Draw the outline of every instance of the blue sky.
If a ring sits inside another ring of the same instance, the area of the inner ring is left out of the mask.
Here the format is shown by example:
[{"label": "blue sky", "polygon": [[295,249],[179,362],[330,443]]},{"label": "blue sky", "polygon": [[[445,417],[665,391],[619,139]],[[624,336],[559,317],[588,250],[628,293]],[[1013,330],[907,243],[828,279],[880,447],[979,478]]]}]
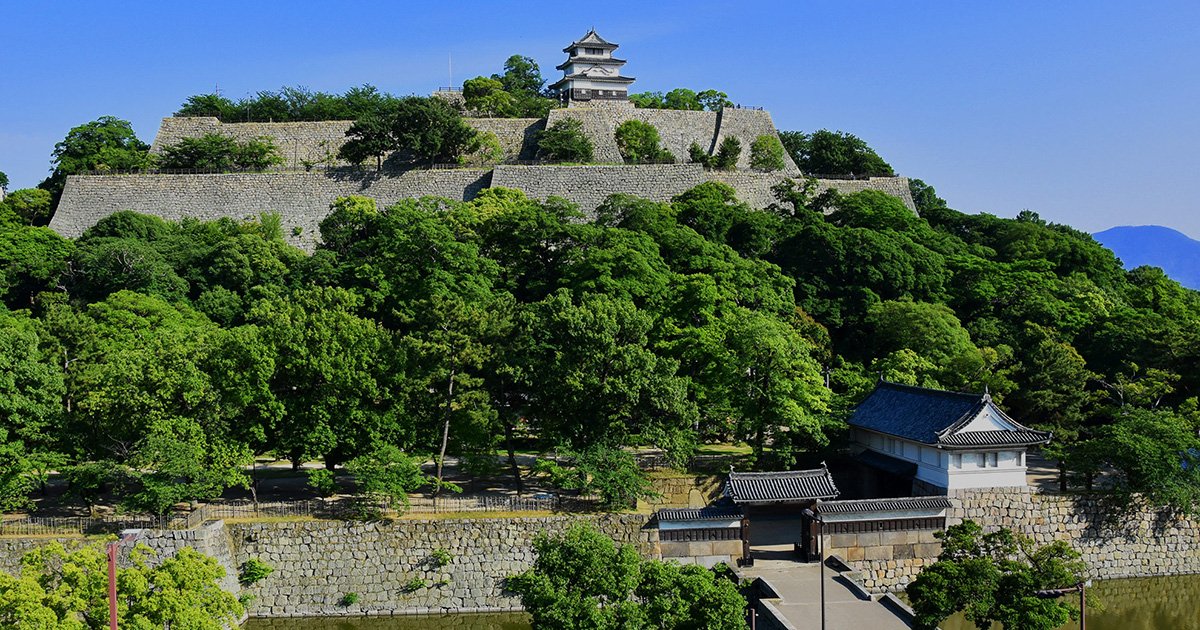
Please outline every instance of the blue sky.
[{"label": "blue sky", "polygon": [[0,170],[11,176],[12,188],[32,186],[48,173],[50,151],[72,126],[109,114],[130,120],[141,139],[152,141],[160,118],[173,112],[188,95],[219,89],[232,98],[291,84],[332,92],[368,82],[394,94],[425,94],[448,81],[447,58],[453,55],[454,81],[497,71],[510,53],[533,56],[552,80],[564,46],[594,25],[603,36],[620,44],[635,91],[720,88],[738,103],[767,107],[781,130],[840,129],[867,139],[902,175],[922,178],[959,210],[1012,216],[1024,208],[1089,231],[1125,224],[1158,223],[1200,238],[1200,206],[1190,185],[1200,177],[1200,3],[1174,2],[728,2],[345,2],[215,2],[197,3],[4,2],[0,57]]}]

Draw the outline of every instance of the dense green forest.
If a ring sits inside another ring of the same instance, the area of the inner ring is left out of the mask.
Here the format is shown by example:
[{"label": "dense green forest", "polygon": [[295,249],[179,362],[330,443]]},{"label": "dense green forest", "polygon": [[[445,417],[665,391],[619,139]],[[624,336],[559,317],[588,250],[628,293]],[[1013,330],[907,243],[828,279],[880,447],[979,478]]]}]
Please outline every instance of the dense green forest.
[{"label": "dense green forest", "polygon": [[[1061,460],[1063,484],[1087,488],[1100,471],[1115,470],[1118,490],[1149,492],[1156,501],[1189,507],[1197,495],[1200,412],[1200,297],[1150,267],[1125,272],[1113,254],[1083,233],[1024,212],[1014,220],[952,211],[919,179],[912,183],[920,217],[884,193],[819,194],[811,180],[784,184],[769,208],[749,208],[721,183],[702,184],[665,204],[615,195],[589,221],[565,200],[534,201],[515,190],[489,189],[467,204],[429,197],[379,209],[365,197],[339,199],[321,226],[321,244],[311,256],[285,243],[278,218],[173,223],[127,211],[110,216],[72,242],[43,227],[51,208],[48,191],[17,191],[0,205],[0,507],[23,508],[53,470],[64,472],[75,494],[89,501],[105,488],[121,488],[131,508],[161,510],[180,499],[212,496],[247,481],[241,468],[255,453],[386,472],[392,463],[455,455],[476,474],[495,473],[498,465],[519,478],[517,451],[570,453],[575,478],[640,489],[628,446],[658,446],[681,462],[702,442],[745,442],[758,468],[782,468],[812,461],[841,444],[847,412],[879,380],[989,392],[1019,421],[1055,432],[1048,454]],[[90,136],[73,132],[54,154],[60,169]],[[118,134],[115,152],[140,150],[131,134]]]},{"label": "dense green forest", "polygon": [[1153,268],[1124,272],[1113,255],[1084,234],[1026,213],[1015,220],[954,212],[918,183],[922,219],[882,192],[816,197],[802,185],[782,188],[779,203],[761,211],[737,202],[730,188],[710,182],[666,204],[614,196],[587,222],[565,201],[535,202],[516,191],[494,189],[465,204],[429,198],[378,209],[368,198],[342,198],[321,226],[322,244],[311,256],[284,243],[276,216],[253,222],[170,222],[129,212],[112,215],[73,242],[7,215],[0,233],[1,296],[6,307],[0,348],[6,508],[18,507],[44,470],[74,466],[80,478],[104,469],[145,475],[163,460],[190,467],[169,477],[191,479],[201,495],[238,481],[235,468],[253,452],[337,465],[387,445],[418,455],[450,452],[485,470],[499,451],[560,448],[593,459],[625,446],[654,445],[683,458],[701,441],[740,441],[751,445],[760,467],[790,467],[799,455],[835,445],[847,411],[879,379],[975,391],[987,386],[1017,420],[1055,431],[1053,453],[1064,458],[1064,469],[1087,476],[1104,463],[1119,467],[1131,486],[1183,503],[1195,492],[1194,467],[1179,466],[1196,442],[1200,300]]}]

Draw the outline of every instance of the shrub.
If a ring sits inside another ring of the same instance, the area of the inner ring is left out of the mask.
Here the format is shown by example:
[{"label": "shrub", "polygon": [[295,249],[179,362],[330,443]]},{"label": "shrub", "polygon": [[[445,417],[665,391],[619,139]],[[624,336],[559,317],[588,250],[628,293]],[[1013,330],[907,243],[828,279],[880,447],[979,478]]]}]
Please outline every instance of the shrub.
[{"label": "shrub", "polygon": [[731,136],[727,136],[720,144],[716,155],[713,161],[713,167],[720,169],[727,170],[735,168],[741,153],[742,148],[741,143],[736,137]]},{"label": "shrub", "polygon": [[554,161],[589,162],[593,160],[594,150],[592,142],[583,134],[581,121],[575,119],[568,118],[556,122],[548,128],[538,133],[538,157]]},{"label": "shrub", "polygon": [[234,138],[216,133],[209,133],[197,138],[185,138],[175,145],[164,147],[163,154],[157,159],[160,167],[172,169],[202,169],[225,170],[233,169],[264,170],[271,166],[285,163],[271,138],[265,136],[244,142],[240,142]]},{"label": "shrub", "polygon": [[627,120],[619,125],[615,132],[615,139],[622,156],[627,163],[674,163],[674,157],[671,153],[660,146],[661,139],[658,130],[651,124],[637,120]]},{"label": "shrub", "polygon": [[429,587],[429,582],[423,578],[417,577],[413,577],[402,586],[402,590],[407,593],[411,593]]},{"label": "shrub", "polygon": [[453,556],[450,552],[443,548],[437,548],[429,555],[429,564],[434,568],[440,568],[446,566],[452,562]]},{"label": "shrub", "polygon": [[750,166],[755,169],[766,170],[782,170],[785,166],[783,145],[776,135],[762,135],[757,137],[751,145]]},{"label": "shrub", "polygon": [[[371,451],[355,458],[346,464],[346,469],[353,475],[361,498],[360,503],[364,508],[382,503],[394,509],[409,506],[407,494],[430,480],[421,470],[419,461],[391,445],[383,445]],[[376,511],[365,509],[364,516],[377,517]]]},{"label": "shrub", "polygon": [[706,167],[712,167],[714,158],[696,142],[692,142],[688,149],[690,162],[700,164]]},{"label": "shrub", "polygon": [[249,558],[242,566],[239,581],[244,585],[248,586],[258,582],[265,578],[273,572],[273,568],[258,558]]},{"label": "shrub", "polygon": [[360,597],[358,593],[354,592],[347,592],[340,600],[340,604],[345,607],[351,606],[359,601]]},{"label": "shrub", "polygon": [[307,485],[322,496],[328,496],[333,495],[336,487],[335,476],[333,472],[327,469],[323,469],[310,470],[307,474],[308,478]]},{"label": "shrub", "polygon": [[473,142],[468,148],[468,153],[460,158],[460,164],[490,165],[500,163],[504,158],[504,150],[497,136],[489,131],[478,133]]}]

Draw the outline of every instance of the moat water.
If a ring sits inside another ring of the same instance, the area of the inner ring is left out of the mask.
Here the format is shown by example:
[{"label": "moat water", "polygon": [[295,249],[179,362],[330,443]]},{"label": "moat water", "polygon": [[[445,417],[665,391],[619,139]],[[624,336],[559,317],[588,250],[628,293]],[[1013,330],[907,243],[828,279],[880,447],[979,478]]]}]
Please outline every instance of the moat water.
[{"label": "moat water", "polygon": [[[1089,608],[1086,621],[1088,630],[1200,630],[1200,575],[1179,576],[1098,581],[1089,591],[1103,606]],[[244,630],[428,630],[446,628],[456,630],[530,630],[529,617],[520,613],[503,614],[468,614],[429,616],[338,618],[251,619],[243,626]],[[975,630],[975,625],[958,616],[939,625],[944,630]],[[1078,621],[1063,626],[1063,630],[1078,628]]]}]

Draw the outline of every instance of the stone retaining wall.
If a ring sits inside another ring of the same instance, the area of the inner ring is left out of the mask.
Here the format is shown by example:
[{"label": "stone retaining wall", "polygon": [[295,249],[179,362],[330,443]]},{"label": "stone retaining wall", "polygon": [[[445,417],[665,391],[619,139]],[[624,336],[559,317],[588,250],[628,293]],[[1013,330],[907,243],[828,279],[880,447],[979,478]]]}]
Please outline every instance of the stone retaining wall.
[{"label": "stone retaining wall", "polygon": [[337,152],[345,142],[345,133],[354,121],[314,121],[267,123],[263,122],[225,123],[214,117],[170,117],[162,119],[159,130],[151,147],[151,153],[161,154],[164,147],[176,144],[185,138],[202,136],[209,133],[217,133],[234,138],[243,142],[261,137],[271,137],[288,167],[300,168],[306,164],[338,164]]},{"label": "stone retaining wall", "polygon": [[[267,578],[242,590],[255,597],[248,607],[251,616],[287,616],[439,612],[453,610],[462,612],[520,610],[519,600],[503,590],[504,579],[533,565],[532,539],[541,531],[560,532],[579,520],[590,522],[619,542],[634,544],[644,556],[659,557],[657,532],[642,514],[586,517],[555,516],[539,518],[493,519],[403,520],[377,523],[325,522],[231,524],[227,527],[237,565],[256,557],[275,569]],[[446,549],[453,559],[445,567],[437,567],[430,558],[436,549]],[[339,603],[347,593],[358,593],[359,600],[349,607]],[[424,586],[414,587],[414,580],[424,581]]]},{"label": "stone retaining wall", "polygon": [[[267,211],[280,213],[285,237],[293,244],[311,251],[319,238],[318,223],[328,214],[329,206],[339,196],[362,195],[374,198],[382,208],[407,198],[437,196],[459,201],[471,200],[485,187],[498,186],[521,189],[533,199],[561,196],[577,204],[589,216],[611,194],[623,193],[662,202],[708,180],[729,183],[750,206],[762,209],[774,201],[770,189],[786,176],[781,173],[707,171],[697,164],[665,165],[498,166],[493,170],[477,168],[423,170],[419,169],[384,175],[347,169],[305,172],[206,174],[154,174],[70,176],[50,227],[65,237],[76,238],[102,218],[120,210],[132,210],[172,220],[184,219],[251,218]],[[913,207],[906,178],[873,178],[869,180],[820,180],[820,188],[831,187],[846,192],[875,188],[899,197],[908,207]]]},{"label": "stone retaining wall", "polygon": [[319,222],[328,215],[330,203],[340,196],[361,195],[373,197],[382,208],[407,198],[438,196],[460,201],[471,199],[490,183],[491,171],[486,169],[454,169],[450,170],[415,170],[384,176],[352,171],[266,173],[78,176],[69,177],[61,201],[49,227],[65,237],[76,238],[102,218],[120,210],[133,210],[171,220],[187,218],[210,220],[226,217],[238,219],[252,218],[266,212],[278,212],[281,216],[285,238],[295,245],[311,251],[319,238]]},{"label": "stone retaining wall", "polygon": [[[644,557],[661,558],[657,529],[650,525],[648,515],[629,515],[551,516],[536,518],[513,518],[400,520],[374,523],[331,521],[237,523],[214,522],[193,530],[144,530],[138,540],[166,559],[186,545],[216,558],[227,571],[221,586],[233,594],[254,596],[247,606],[250,616],[318,616],[498,611],[520,610],[519,599],[503,590],[504,579],[533,565],[532,539],[541,531],[560,533],[576,522],[589,522],[618,542],[633,544]],[[22,554],[53,539],[0,538],[0,570],[16,574]],[[253,557],[261,560],[274,569],[267,577],[254,585],[240,586],[237,580],[240,567]],[[430,561],[434,550],[446,549],[452,560],[440,568]],[[357,593],[358,601],[349,607],[340,603],[347,593]]]},{"label": "stone retaining wall", "polygon": [[657,507],[705,507],[720,498],[724,485],[724,477],[716,475],[689,475],[676,477],[654,476],[650,478],[653,490],[661,496],[646,500],[648,504]]},{"label": "stone retaining wall", "polygon": [[[1004,526],[1030,537],[1040,546],[1062,539],[1080,552],[1089,569],[1089,577],[1107,579],[1200,573],[1200,523],[1195,519],[1177,517],[1145,505],[1111,505],[1096,497],[1033,492],[1029,489],[957,490],[949,495],[954,506],[947,512],[947,526],[970,518],[990,531]],[[933,563],[941,544],[930,544],[923,532],[913,532],[917,539],[912,543],[882,539],[890,533],[881,533],[878,546],[872,540],[856,542],[864,549],[862,559],[850,559],[844,541],[831,534],[825,541],[828,549],[835,549],[860,573],[864,586],[875,592],[903,589],[926,565]]]}]

